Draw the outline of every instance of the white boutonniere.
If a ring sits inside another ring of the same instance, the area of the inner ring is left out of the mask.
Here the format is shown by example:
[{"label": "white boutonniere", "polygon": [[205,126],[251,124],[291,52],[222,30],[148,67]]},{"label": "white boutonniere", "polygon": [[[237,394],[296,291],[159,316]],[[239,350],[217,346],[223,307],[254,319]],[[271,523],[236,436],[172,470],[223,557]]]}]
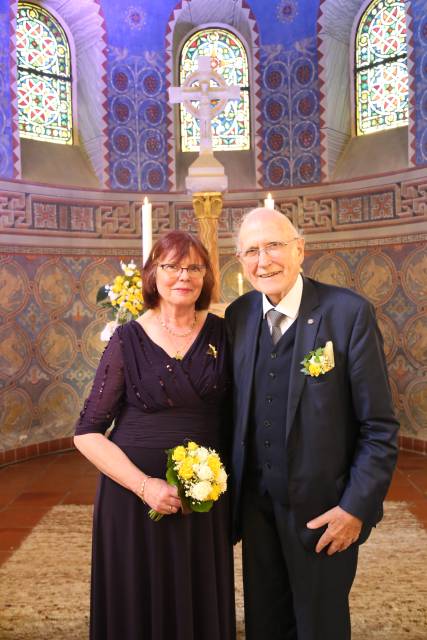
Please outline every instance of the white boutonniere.
[{"label": "white boutonniere", "polygon": [[301,370],[304,374],[313,377],[317,377],[324,374],[333,369],[335,365],[334,358],[333,344],[332,341],[327,341],[324,347],[320,347],[308,353],[300,363],[304,366]]}]

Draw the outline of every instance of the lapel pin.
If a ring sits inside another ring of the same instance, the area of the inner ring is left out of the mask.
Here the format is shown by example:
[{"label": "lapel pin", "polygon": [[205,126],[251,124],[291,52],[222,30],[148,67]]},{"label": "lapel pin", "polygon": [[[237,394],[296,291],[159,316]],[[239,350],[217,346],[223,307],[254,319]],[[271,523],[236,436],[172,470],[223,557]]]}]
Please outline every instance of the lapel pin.
[{"label": "lapel pin", "polygon": [[307,324],[312,325],[314,323],[314,319],[311,318],[307,320]]}]

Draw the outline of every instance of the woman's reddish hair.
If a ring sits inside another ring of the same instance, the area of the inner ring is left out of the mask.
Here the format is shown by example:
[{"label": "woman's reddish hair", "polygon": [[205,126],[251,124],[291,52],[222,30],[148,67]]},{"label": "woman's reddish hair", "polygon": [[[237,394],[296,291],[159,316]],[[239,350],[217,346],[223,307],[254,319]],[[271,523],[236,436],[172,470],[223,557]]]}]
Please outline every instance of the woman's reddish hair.
[{"label": "woman's reddish hair", "polygon": [[175,230],[167,233],[160,237],[153,246],[142,270],[142,274],[144,307],[150,309],[156,308],[159,304],[160,298],[156,285],[156,272],[157,266],[162,259],[164,257],[172,252],[174,256],[174,260],[178,263],[185,257],[189,255],[191,248],[199,255],[201,262],[206,268],[206,272],[204,276],[202,290],[195,304],[196,310],[206,309],[210,306],[212,292],[214,285],[214,275],[209,255],[205,247],[198,238],[185,231]]}]

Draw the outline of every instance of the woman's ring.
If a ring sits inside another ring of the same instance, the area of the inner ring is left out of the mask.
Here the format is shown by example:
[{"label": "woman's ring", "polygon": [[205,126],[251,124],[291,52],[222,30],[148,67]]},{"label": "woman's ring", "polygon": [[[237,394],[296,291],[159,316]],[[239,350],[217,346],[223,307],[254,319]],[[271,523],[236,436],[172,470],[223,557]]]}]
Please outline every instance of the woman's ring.
[{"label": "woman's ring", "polygon": [[169,510],[172,514],[172,509],[173,509],[172,505],[169,505]]}]

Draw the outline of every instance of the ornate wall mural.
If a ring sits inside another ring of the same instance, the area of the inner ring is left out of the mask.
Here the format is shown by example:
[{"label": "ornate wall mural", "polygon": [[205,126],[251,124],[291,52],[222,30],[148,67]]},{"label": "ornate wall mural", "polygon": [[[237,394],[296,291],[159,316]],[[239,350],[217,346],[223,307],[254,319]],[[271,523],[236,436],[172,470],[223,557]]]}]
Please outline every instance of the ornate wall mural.
[{"label": "ornate wall mural", "polygon": [[60,255],[59,251],[45,255],[40,251],[21,254],[18,247],[16,254],[0,253],[0,291],[2,302],[0,314],[2,322],[0,332],[0,448],[11,448],[70,435],[105,344],[98,338],[105,323],[105,313],[96,306],[96,293],[101,285],[111,281],[120,269],[118,257],[100,258],[95,255],[75,256]]},{"label": "ornate wall mural", "polygon": [[[139,195],[129,194],[111,199],[111,194],[73,192],[69,190],[33,188],[15,183],[3,183],[0,188],[0,451],[71,435],[76,417],[90,388],[95,369],[105,345],[99,337],[105,323],[105,313],[96,306],[96,295],[99,287],[111,281],[120,270],[120,259],[140,261],[141,232]],[[427,298],[427,257],[420,222],[427,222],[427,188],[423,171],[415,170],[404,172],[396,182],[385,178],[375,186],[349,184],[337,191],[327,186],[315,190],[308,187],[274,193],[276,206],[304,232],[307,239],[307,256],[304,266],[305,273],[321,281],[354,289],[372,301],[376,308],[389,367],[393,397],[402,425],[403,434],[427,441],[425,396],[427,391],[427,323],[425,313]],[[254,192],[239,199],[235,194],[226,199],[219,223],[222,301],[228,302],[251,287],[246,281],[240,282],[241,267],[234,255],[234,240],[243,215],[261,203],[264,194]],[[175,227],[197,233],[191,205],[187,195],[174,199],[160,199],[153,203],[153,237]]]}]

